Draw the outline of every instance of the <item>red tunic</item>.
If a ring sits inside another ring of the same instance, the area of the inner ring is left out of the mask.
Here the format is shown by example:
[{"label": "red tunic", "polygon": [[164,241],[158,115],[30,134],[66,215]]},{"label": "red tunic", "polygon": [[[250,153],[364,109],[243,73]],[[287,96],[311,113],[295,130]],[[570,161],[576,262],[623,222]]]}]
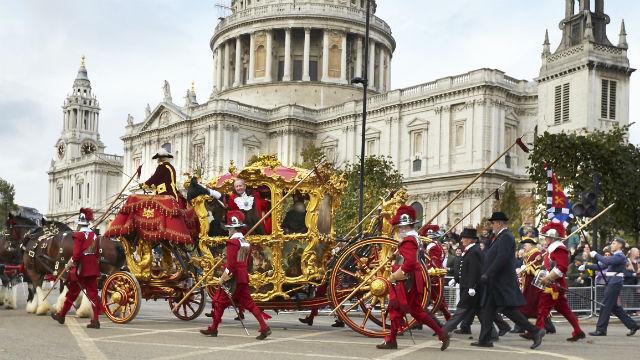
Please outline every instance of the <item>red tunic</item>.
[{"label": "red tunic", "polygon": [[249,247],[247,259],[244,261],[238,261],[238,253],[240,249],[240,240],[235,237],[231,237],[226,242],[226,267],[231,275],[235,278],[236,284],[249,284],[248,268],[251,262],[252,257],[251,254],[251,250]]},{"label": "red tunic", "polygon": [[[561,278],[560,278],[554,282],[551,287],[554,289],[554,292],[565,292],[559,288],[558,285],[565,288],[567,287],[566,274],[568,269],[569,261],[569,253],[565,245],[561,242],[555,242],[548,246],[547,252],[544,257],[544,266],[547,271],[551,271],[552,269],[557,268],[562,274]],[[551,262],[555,263],[555,266],[552,266]]]},{"label": "red tunic", "polygon": [[155,189],[157,195],[170,195],[177,199],[182,197],[178,191],[176,185],[176,172],[173,166],[168,162],[164,162],[158,165],[154,173],[144,184]]},{"label": "red tunic", "polygon": [[100,271],[98,259],[98,255],[99,251],[97,242],[93,248],[92,254],[85,254],[93,243],[95,238],[95,232],[88,232],[86,237],[84,232],[73,232],[73,238],[74,242],[72,260],[79,269],[78,277],[88,277],[100,275]]},{"label": "red tunic", "polygon": [[522,291],[527,304],[519,309],[526,316],[530,318],[536,318],[538,313],[538,304],[540,295],[542,290],[532,285],[532,282],[538,269],[542,266],[542,256],[540,250],[535,249],[525,255],[526,257],[524,263],[527,267],[520,274],[522,285]]},{"label": "red tunic", "polygon": [[426,246],[427,253],[429,260],[428,268],[443,268],[444,251],[441,245],[438,241],[433,241]]}]

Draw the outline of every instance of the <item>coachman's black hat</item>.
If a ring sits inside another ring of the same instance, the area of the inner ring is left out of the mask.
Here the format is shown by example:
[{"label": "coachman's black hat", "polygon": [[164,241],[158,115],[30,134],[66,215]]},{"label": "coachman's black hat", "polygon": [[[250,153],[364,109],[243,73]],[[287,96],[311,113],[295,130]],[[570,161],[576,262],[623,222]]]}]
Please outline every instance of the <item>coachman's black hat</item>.
[{"label": "coachman's black hat", "polygon": [[460,238],[469,238],[477,240],[478,238],[477,234],[477,230],[474,228],[464,228],[460,235],[459,234]]},{"label": "coachman's black hat", "polygon": [[503,221],[507,222],[509,220],[505,213],[501,212],[493,212],[492,216],[487,220],[490,221]]}]

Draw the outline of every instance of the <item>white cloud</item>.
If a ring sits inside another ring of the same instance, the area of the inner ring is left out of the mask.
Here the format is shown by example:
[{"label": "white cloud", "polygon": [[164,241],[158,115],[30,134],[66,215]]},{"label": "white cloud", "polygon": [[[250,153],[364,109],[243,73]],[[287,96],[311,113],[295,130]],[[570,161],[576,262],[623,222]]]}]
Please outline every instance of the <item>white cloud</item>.
[{"label": "white cloud", "polygon": [[[15,184],[18,202],[46,211],[48,191],[46,174],[62,124],[61,106],[73,83],[81,55],[86,54],[88,73],[102,109],[100,131],[108,152],[122,153],[120,140],[128,112],[141,121],[147,101],[152,107],[161,100],[163,79],[171,83],[174,101],[181,103],[186,90],[194,80],[199,101],[207,100],[211,89],[211,54],[209,42],[217,21],[217,12],[212,1],[137,0],[87,1],[82,0],[50,1],[0,1],[0,42],[3,46],[0,62],[0,140],[6,150],[0,176]],[[453,0],[444,2],[433,0],[379,0],[378,15],[390,24],[398,44],[393,60],[392,81],[393,87],[405,87],[482,67],[497,68],[516,78],[532,79],[538,74],[544,30],[548,28],[553,46],[557,46],[560,35],[557,24],[564,15],[564,4],[556,0]],[[637,51],[640,47],[635,35],[640,33],[640,1],[608,0],[605,7],[612,20],[608,36],[615,44],[621,17],[625,17],[629,38],[631,63],[638,65]],[[632,142],[640,143],[640,124],[632,128]],[[640,108],[636,101],[632,101],[631,122],[639,116]],[[637,81],[633,81],[632,95],[638,92]]]}]

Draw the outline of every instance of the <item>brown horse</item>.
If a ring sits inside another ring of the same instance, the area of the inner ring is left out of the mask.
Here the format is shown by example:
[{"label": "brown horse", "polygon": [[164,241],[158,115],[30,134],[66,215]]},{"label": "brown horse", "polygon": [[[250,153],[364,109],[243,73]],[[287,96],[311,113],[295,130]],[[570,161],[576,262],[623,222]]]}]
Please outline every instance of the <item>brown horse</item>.
[{"label": "brown horse", "polygon": [[[40,226],[30,219],[18,216],[13,216],[11,221],[7,221],[7,227],[5,232],[0,237],[0,279],[2,282],[0,289],[0,305],[4,305],[9,309],[15,309],[17,306],[17,290],[15,286],[22,280],[21,272],[22,258],[22,241],[25,234],[34,229]],[[30,289],[27,301],[32,301],[34,292]]]},{"label": "brown horse", "polygon": [[[25,237],[23,259],[26,274],[30,279],[36,291],[35,306],[28,307],[27,311],[42,315],[46,314],[50,309],[49,303],[43,299],[45,295],[42,289],[42,285],[47,275],[58,276],[62,271],[71,257],[73,250],[73,230],[61,222],[48,222],[41,227],[29,233]],[[125,258],[123,249],[119,242],[99,236],[96,239],[99,252],[101,274],[108,275],[121,269],[124,264]]]}]

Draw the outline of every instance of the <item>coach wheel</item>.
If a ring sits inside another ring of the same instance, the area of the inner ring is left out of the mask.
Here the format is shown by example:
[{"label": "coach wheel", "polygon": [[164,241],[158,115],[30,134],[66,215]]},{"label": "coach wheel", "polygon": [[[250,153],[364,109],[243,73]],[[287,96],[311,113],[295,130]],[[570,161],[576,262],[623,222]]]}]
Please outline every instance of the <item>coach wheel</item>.
[{"label": "coach wheel", "polygon": [[[390,321],[388,317],[389,292],[391,285],[387,279],[391,271],[391,262],[386,262],[397,249],[397,241],[387,238],[369,238],[349,246],[341,251],[330,276],[329,285],[329,297],[334,308],[340,307],[334,312],[341,320],[355,331],[369,337],[383,337],[390,333]],[[427,305],[429,290],[425,289],[421,302],[423,308]],[[429,286],[429,278],[426,270],[423,266],[422,273],[425,286]],[[403,326],[406,328],[414,325],[416,321],[409,317],[410,321]],[[387,264],[381,267],[383,263]]]},{"label": "coach wheel", "polygon": [[130,322],[136,316],[139,311],[141,303],[141,288],[136,278],[131,273],[119,271],[112,274],[105,280],[102,292],[102,302],[105,315],[114,323],[123,324]]},{"label": "coach wheel", "polygon": [[184,297],[185,293],[179,291],[178,296],[169,298],[169,306],[175,316],[180,319],[186,321],[190,321],[199,317],[202,313],[206,305],[204,289],[199,289],[191,294],[188,299],[183,302],[177,309],[173,310],[175,306]]}]

